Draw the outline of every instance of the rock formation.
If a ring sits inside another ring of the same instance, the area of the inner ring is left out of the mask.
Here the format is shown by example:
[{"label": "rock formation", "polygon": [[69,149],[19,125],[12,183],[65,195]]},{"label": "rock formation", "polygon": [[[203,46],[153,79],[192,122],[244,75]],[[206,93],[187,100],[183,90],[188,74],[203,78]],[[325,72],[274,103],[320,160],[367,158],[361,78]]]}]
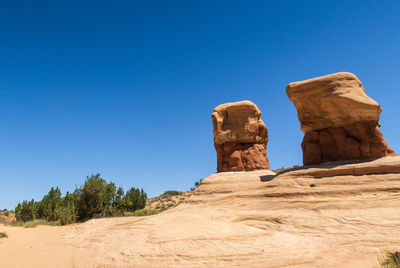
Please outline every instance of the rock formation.
[{"label": "rock formation", "polygon": [[388,156],[396,156],[396,154],[387,144],[379,128],[379,116],[382,110],[378,103],[367,95],[359,79],[353,73],[341,72],[298,82],[291,83],[287,86],[286,91],[289,98],[294,104],[297,110],[301,128],[305,135],[301,145],[303,152],[303,165],[319,164],[325,162],[344,160],[367,159]]},{"label": "rock formation", "polygon": [[257,106],[253,103],[249,101],[242,101],[233,103],[227,103],[217,106],[214,110],[211,117],[213,122],[214,143],[217,154],[217,172],[232,171],[248,171],[264,169],[269,169],[269,162],[267,157],[266,146],[268,139],[268,132],[264,122],[260,119],[261,113]]},{"label": "rock formation", "polygon": [[[305,167],[283,172],[275,177],[273,171],[231,172],[221,172],[205,178],[192,196],[177,207],[150,217],[122,217],[93,219],[74,226],[24,228],[0,225],[0,230],[10,234],[10,238],[0,242],[0,267],[51,267],[64,268],[71,267],[71,258],[78,262],[75,267],[172,267],[176,268],[241,267],[294,267],[299,268],[320,267],[339,268],[368,267],[382,267],[377,263],[379,252],[399,248],[400,242],[399,228],[400,224],[400,157],[385,157],[373,161],[343,164],[327,163],[314,167]],[[81,263],[82,260],[95,260],[95,263]],[[52,253],[56,258],[47,258]]]}]

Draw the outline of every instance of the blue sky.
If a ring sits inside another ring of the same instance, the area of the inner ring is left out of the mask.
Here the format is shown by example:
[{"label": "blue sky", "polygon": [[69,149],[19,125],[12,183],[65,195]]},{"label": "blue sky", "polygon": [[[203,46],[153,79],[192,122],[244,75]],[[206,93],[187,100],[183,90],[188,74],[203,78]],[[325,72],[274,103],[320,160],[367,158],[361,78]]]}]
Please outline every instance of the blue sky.
[{"label": "blue sky", "polygon": [[83,183],[86,176],[99,171],[106,179],[126,188],[131,186],[143,187],[150,196],[161,194],[165,189],[187,190],[198,180],[216,171],[216,157],[213,145],[211,114],[214,107],[222,103],[248,99],[256,103],[269,130],[268,154],[272,168],[301,164],[302,156],[300,146],[303,135],[299,128],[296,110],[285,94],[285,88],[288,83],[340,71],[353,72],[359,77],[370,96],[379,102],[383,109],[381,116],[382,131],[388,143],[395,151],[400,152],[399,125],[400,1],[129,1],[2,1],[0,17],[0,208],[13,209],[20,200],[33,198],[39,199],[53,186],[59,186],[64,193]]}]

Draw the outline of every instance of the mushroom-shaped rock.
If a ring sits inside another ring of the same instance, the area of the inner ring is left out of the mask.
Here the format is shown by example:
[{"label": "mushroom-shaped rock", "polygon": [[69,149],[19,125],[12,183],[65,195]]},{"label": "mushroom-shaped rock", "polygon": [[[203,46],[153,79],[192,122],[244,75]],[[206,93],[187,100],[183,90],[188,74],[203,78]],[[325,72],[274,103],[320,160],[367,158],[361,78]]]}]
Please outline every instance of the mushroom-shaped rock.
[{"label": "mushroom-shaped rock", "polygon": [[295,104],[302,130],[305,134],[302,144],[304,166],[325,162],[345,160],[368,159],[386,156],[395,156],[396,154],[387,144],[379,128],[379,116],[382,110],[378,103],[368,96],[359,79],[353,73],[341,72],[298,82],[291,83],[287,86],[286,91],[289,98]]},{"label": "mushroom-shaped rock", "polygon": [[268,139],[268,133],[267,128],[261,118],[261,112],[255,104],[249,101],[241,101],[239,102],[222,104],[216,107],[211,116],[213,124],[214,143],[217,154],[217,172],[232,171],[248,171],[264,169],[269,169],[269,162],[267,157],[266,146]]}]

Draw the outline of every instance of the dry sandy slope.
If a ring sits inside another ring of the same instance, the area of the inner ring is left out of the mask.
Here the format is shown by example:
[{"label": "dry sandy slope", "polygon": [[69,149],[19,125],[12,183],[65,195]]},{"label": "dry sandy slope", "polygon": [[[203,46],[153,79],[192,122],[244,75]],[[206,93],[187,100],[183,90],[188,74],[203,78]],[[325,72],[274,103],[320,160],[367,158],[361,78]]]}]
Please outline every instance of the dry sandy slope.
[{"label": "dry sandy slope", "polygon": [[64,234],[74,229],[74,226],[53,227],[51,226],[40,226],[33,228],[16,227],[0,225],[0,232],[6,232],[10,238],[0,238],[0,268],[12,268],[39,267],[43,268],[66,267],[95,267],[95,256],[89,256],[88,252],[85,252],[63,245],[60,240]]},{"label": "dry sandy slope", "polygon": [[[300,169],[284,173],[274,177],[271,171],[245,172],[231,172],[214,174],[205,179],[188,202],[158,215],[136,218],[116,218],[92,220],[80,225],[63,228],[53,227],[64,231],[58,235],[53,244],[53,248],[66,248],[74,254],[85,254],[88,260],[112,266],[133,267],[293,267],[372,267],[377,264],[377,256],[382,249],[400,248],[400,157],[389,157],[369,162],[353,164],[331,165],[315,168]],[[0,242],[0,264],[5,256],[2,252],[9,242]]]}]

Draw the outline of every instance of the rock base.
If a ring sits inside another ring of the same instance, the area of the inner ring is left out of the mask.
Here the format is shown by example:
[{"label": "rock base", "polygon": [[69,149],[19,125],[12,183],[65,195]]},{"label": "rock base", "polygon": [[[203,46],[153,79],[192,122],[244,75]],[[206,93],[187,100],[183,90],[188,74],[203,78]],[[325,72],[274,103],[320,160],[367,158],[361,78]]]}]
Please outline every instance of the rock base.
[{"label": "rock base", "polygon": [[266,144],[240,143],[229,142],[221,145],[215,144],[215,148],[217,153],[217,172],[236,171],[248,171],[269,169],[270,167],[269,162],[267,156],[266,148]]},{"label": "rock base", "polygon": [[379,128],[379,125],[374,121],[362,121],[340,127],[333,127],[317,131],[306,132],[301,145],[303,152],[303,165],[314,165],[326,162],[346,160],[367,159],[389,156],[398,156],[387,144]]}]

